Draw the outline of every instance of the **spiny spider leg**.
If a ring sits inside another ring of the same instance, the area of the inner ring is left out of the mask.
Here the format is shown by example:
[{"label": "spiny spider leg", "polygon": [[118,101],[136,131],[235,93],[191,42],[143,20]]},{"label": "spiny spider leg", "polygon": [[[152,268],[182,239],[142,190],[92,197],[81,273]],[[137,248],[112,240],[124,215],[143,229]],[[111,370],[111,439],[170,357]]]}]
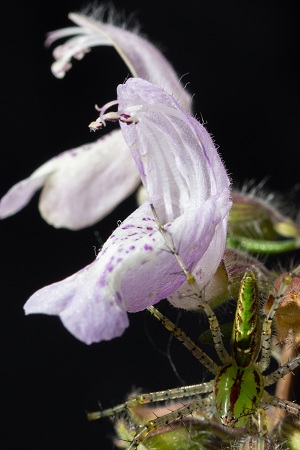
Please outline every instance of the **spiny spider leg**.
[{"label": "spiny spider leg", "polygon": [[271,405],[279,408],[286,411],[287,412],[298,416],[299,419],[300,415],[300,405],[290,401],[281,399],[277,397],[273,396],[269,394],[265,391],[262,398],[262,405],[266,407]]},{"label": "spiny spider leg", "polygon": [[261,347],[261,359],[258,365],[261,372],[265,370],[269,367],[271,358],[271,347],[272,325],[273,319],[275,315],[280,302],[283,298],[286,290],[294,277],[300,273],[300,265],[296,269],[284,277],[276,294],[272,305],[268,313],[264,319],[262,324]]},{"label": "spiny spider leg", "polygon": [[140,429],[135,436],[127,450],[135,450],[147,437],[150,432],[159,428],[160,427],[168,425],[176,421],[193,414],[196,410],[200,410],[214,405],[214,396],[215,395],[211,394],[206,397],[201,399],[198,399],[171,412],[165,415],[149,421],[145,425],[141,425]]},{"label": "spiny spider leg", "polygon": [[215,348],[216,351],[220,360],[224,364],[230,362],[231,359],[226,350],[223,343],[222,336],[220,328],[219,323],[216,316],[210,306],[202,297],[201,292],[192,273],[189,270],[178,253],[175,247],[171,236],[164,227],[159,220],[155,208],[151,203],[151,208],[156,222],[159,230],[164,239],[167,246],[170,251],[175,257],[179,265],[186,277],[186,279],[190,286],[193,292],[197,299],[198,303],[200,309],[204,310],[207,316]]},{"label": "spiny spider leg", "polygon": [[300,356],[298,356],[290,361],[284,365],[279,367],[274,371],[268,375],[264,376],[264,385],[267,386],[273,384],[285,375],[291,372],[295,369],[300,365]]},{"label": "spiny spider leg", "polygon": [[199,347],[178,327],[153,306],[146,308],[154,317],[158,319],[165,328],[174,335],[174,337],[186,347],[198,361],[200,361],[212,374],[216,375],[220,368],[203,350]]},{"label": "spiny spider leg", "polygon": [[90,421],[118,414],[122,412],[127,409],[133,408],[140,405],[144,405],[144,404],[170,400],[188,397],[193,397],[193,396],[210,392],[213,390],[213,381],[202,383],[202,384],[186,386],[177,388],[154,392],[147,394],[142,394],[135,397],[131,397],[125,402],[112,408],[105,409],[105,410],[88,413],[87,416]]}]

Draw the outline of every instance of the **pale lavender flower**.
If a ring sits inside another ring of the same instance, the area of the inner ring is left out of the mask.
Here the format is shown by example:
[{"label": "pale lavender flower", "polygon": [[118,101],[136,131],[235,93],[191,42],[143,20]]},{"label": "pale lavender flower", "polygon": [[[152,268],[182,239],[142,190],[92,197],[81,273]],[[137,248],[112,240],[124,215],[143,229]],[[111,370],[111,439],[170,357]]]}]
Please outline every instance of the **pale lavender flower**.
[{"label": "pale lavender flower", "polygon": [[[123,138],[122,133],[118,130],[97,141],[93,144],[85,145],[65,152],[45,163],[28,178],[14,185],[0,201],[0,220],[18,212],[27,204],[37,190],[43,188],[39,203],[40,213],[48,223],[58,228],[63,227],[75,230],[92,225],[104,217],[139,186],[140,182],[139,174]],[[82,58],[92,46],[113,45],[126,64],[132,75],[149,80],[164,87],[166,91],[174,95],[185,109],[190,110],[191,97],[179,82],[173,68],[156,47],[135,33],[119,27],[76,14],[70,14],[70,19],[78,25],[49,33],[47,41],[48,45],[60,38],[71,37],[64,44],[57,47],[53,52],[55,61],[51,69],[56,77],[62,78],[70,67],[72,58]]]},{"label": "pale lavender flower", "polygon": [[[143,183],[160,219],[172,237],[186,265],[192,270],[197,266],[196,274],[200,287],[204,287],[213,276],[222,258],[225,247],[228,214],[231,204],[228,177],[211,138],[203,126],[180,107],[176,100],[160,87],[139,78],[133,78],[118,87],[118,113],[106,112],[104,107],[100,111],[100,116],[92,126],[102,128],[106,121],[119,119],[124,137],[133,155]],[[157,227],[148,201],[130,215],[112,234],[93,263],[70,277],[39,290],[29,299],[25,306],[26,313],[42,313],[59,315],[65,327],[77,338],[88,344],[120,336],[128,325],[127,313],[140,311],[175,293],[185,282],[184,274],[178,275],[178,267],[174,256],[167,251],[165,243]]]}]

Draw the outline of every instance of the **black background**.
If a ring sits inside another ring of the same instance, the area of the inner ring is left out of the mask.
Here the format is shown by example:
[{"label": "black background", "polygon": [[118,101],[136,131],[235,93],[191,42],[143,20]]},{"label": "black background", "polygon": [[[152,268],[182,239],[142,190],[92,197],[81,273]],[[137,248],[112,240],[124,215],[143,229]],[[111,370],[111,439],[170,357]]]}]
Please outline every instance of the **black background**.
[{"label": "black background", "polygon": [[[97,409],[97,399],[106,407],[119,403],[135,387],[142,387],[147,391],[177,386],[179,382],[167,356],[162,354],[168,346],[168,335],[145,313],[130,315],[131,325],[122,338],[90,346],[84,345],[67,333],[57,317],[24,316],[23,305],[29,296],[40,287],[70,275],[93,260],[99,237],[104,241],[120,221],[135,208],[134,198],[127,200],[107,218],[94,226],[82,231],[55,230],[39,217],[36,195],[29,206],[15,216],[1,222],[1,265],[1,409],[3,417],[0,436],[1,448],[17,450],[90,450],[111,448],[112,427],[108,420],[93,424],[86,422],[85,409]],[[182,3],[156,0],[149,2],[119,0],[113,3],[127,15],[135,11],[142,28],[152,41],[159,44],[180,75],[187,74],[184,78],[194,96],[194,112],[203,119],[214,136],[232,179],[239,184],[254,177],[258,182],[268,176],[267,188],[280,192],[288,205],[297,208],[299,173],[299,50],[299,19],[293,2],[247,2],[186,0]],[[88,3],[80,1],[7,2],[2,6],[1,85],[1,196],[14,183],[26,177],[42,163],[64,150],[96,138],[88,132],[87,124],[95,118],[94,103],[101,104],[116,98],[115,87],[128,76],[128,71],[112,48],[96,48],[71,70],[63,80],[56,80],[50,72],[51,51],[44,48],[43,42],[47,31],[71,25],[67,18],[68,11],[77,11]],[[204,374],[199,364],[176,343],[171,342],[171,350],[178,372],[186,383],[202,382]]]}]

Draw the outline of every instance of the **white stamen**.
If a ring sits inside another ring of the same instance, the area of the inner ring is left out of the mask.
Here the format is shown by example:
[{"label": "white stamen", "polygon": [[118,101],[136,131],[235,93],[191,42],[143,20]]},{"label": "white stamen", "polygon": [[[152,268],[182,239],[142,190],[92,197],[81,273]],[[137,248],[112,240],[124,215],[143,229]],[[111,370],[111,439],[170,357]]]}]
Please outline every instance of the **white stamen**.
[{"label": "white stamen", "polygon": [[130,124],[135,122],[135,124],[139,122],[139,118],[133,113],[140,110],[144,107],[141,105],[137,105],[126,108],[124,110],[116,112],[111,112],[105,113],[111,106],[118,104],[118,100],[114,100],[105,104],[101,109],[98,105],[95,105],[95,109],[100,113],[99,117],[94,121],[89,124],[90,131],[94,131],[102,129],[106,126],[106,121],[110,121],[113,122],[118,120],[122,122]]},{"label": "white stamen", "polygon": [[103,106],[101,108],[97,105],[95,105],[95,109],[99,112],[100,112],[100,116],[105,113],[106,110],[110,108],[110,107],[118,104],[118,100],[114,100],[112,101],[111,101],[107,103]]}]

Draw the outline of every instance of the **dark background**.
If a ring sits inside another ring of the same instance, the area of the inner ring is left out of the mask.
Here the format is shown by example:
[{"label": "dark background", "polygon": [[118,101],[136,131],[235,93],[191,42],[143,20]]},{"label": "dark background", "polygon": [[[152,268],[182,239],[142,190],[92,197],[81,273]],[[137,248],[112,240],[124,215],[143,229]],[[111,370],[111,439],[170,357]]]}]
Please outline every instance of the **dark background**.
[{"label": "dark background", "polygon": [[[1,222],[1,335],[1,397],[2,423],[0,436],[1,448],[9,450],[91,450],[112,448],[112,427],[108,420],[91,424],[86,421],[85,410],[97,409],[99,399],[105,408],[120,402],[135,387],[143,387],[145,391],[174,387],[180,383],[165,352],[169,343],[167,333],[146,313],[130,315],[131,325],[122,338],[90,346],[84,345],[67,333],[57,317],[24,316],[23,305],[29,296],[39,288],[70,275],[94,259],[94,247],[107,238],[119,220],[123,220],[135,207],[134,198],[125,202],[101,223],[82,231],[55,230],[40,218],[37,208],[38,195],[29,206],[15,216]],[[261,180],[268,176],[267,188],[282,193],[286,204],[297,209],[299,182],[299,71],[299,19],[293,2],[247,2],[186,0],[182,3],[155,0],[150,2],[117,0],[113,3],[127,15],[135,11],[142,28],[152,41],[160,44],[180,75],[186,74],[190,92],[194,93],[194,112],[204,120],[213,135],[232,179],[241,185],[248,179]],[[63,80],[56,80],[50,72],[51,51],[44,48],[43,42],[47,31],[71,25],[67,18],[68,11],[76,11],[89,3],[80,1],[30,1],[5,2],[1,7],[3,36],[1,50],[2,67],[1,122],[2,142],[0,156],[1,196],[16,182],[26,177],[42,163],[64,150],[96,138],[88,132],[87,124],[95,118],[94,103],[101,105],[117,97],[114,88],[126,78],[128,71],[112,48],[96,48],[71,70]],[[198,363],[175,342],[171,341],[171,351],[177,371],[187,384],[201,382],[205,375]]]}]

